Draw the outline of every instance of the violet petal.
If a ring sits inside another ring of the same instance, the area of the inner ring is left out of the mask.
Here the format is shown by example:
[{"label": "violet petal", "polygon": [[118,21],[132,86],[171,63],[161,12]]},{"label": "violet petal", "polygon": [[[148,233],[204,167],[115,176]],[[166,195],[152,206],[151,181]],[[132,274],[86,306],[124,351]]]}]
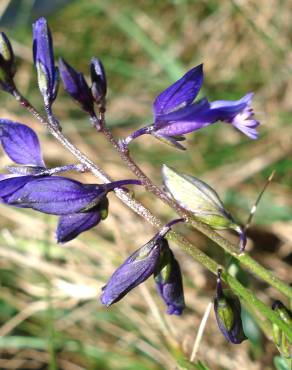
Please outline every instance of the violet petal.
[{"label": "violet petal", "polygon": [[155,280],[157,289],[161,297],[164,301],[167,306],[167,314],[181,315],[185,307],[183,287],[181,271],[179,265],[172,252],[169,248],[166,251],[166,259],[163,264],[155,274]]},{"label": "violet petal", "polygon": [[6,119],[0,119],[0,139],[4,150],[11,160],[19,164],[26,165],[34,166],[45,167],[41,152],[40,145],[38,138],[34,131],[26,125]]},{"label": "violet petal", "polygon": [[98,210],[89,211],[84,213],[77,213],[66,215],[61,216],[58,223],[56,234],[58,243],[62,243],[67,242],[77,237],[81,233],[85,231],[90,229],[98,224],[101,220],[101,215]]},{"label": "violet petal", "polygon": [[178,109],[179,107],[188,105],[194,100],[198,93],[201,87],[203,80],[203,65],[201,64],[189,70],[186,74],[156,97],[153,105],[153,109],[155,118],[159,116],[170,112]]},{"label": "violet petal", "polygon": [[1,176],[0,189],[0,197],[6,204],[6,199],[8,198],[13,194],[20,189],[29,182],[35,179],[34,176],[27,176],[7,175],[3,175]]}]

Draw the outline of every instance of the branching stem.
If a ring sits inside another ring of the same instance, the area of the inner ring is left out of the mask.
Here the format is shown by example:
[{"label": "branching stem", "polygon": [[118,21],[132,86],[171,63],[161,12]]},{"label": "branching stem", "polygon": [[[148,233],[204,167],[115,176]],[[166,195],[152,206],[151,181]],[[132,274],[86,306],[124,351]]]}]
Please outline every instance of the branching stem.
[{"label": "branching stem", "polygon": [[[139,178],[146,189],[174,209],[178,214],[199,231],[203,233],[233,256],[238,259],[256,275],[263,280],[280,291],[288,297],[292,298],[292,288],[277,278],[246,254],[239,256],[236,252],[236,247],[204,224],[185,213],[179,206],[154,184],[131,158],[128,152],[122,150],[110,132],[105,126],[104,117],[102,112],[98,122],[100,129],[107,139],[119,153],[121,158],[128,166],[135,175]],[[112,181],[110,177],[67,139],[54,122],[43,117],[15,87],[10,93],[11,93],[19,103],[47,128],[50,133],[86,168],[96,177],[104,183],[108,183]],[[292,335],[290,328],[268,307],[261,301],[250,291],[243,286],[232,276],[225,273],[222,277],[239,296],[244,300],[252,303],[261,313],[265,317],[279,326],[291,341]],[[213,273],[217,274],[218,264],[204,253],[192,244],[181,235],[171,230],[166,237],[172,240],[197,261]],[[118,188],[114,190],[119,199],[135,212],[146,220],[156,228],[161,229],[164,225],[161,221],[139,202],[132,197],[128,192]]]}]

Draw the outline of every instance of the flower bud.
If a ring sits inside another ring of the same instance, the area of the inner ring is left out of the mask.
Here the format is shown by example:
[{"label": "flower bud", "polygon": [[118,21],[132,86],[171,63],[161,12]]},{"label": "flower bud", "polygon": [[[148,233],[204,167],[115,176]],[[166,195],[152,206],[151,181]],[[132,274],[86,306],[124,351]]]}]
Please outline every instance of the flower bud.
[{"label": "flower bud", "polygon": [[160,258],[159,265],[154,275],[155,280],[158,292],[166,304],[167,306],[167,313],[170,314],[181,315],[183,310],[185,306],[183,288],[181,271],[179,265],[172,252],[168,245],[167,241],[164,241],[167,247],[163,249],[162,253]]},{"label": "flower bud", "polygon": [[163,248],[167,248],[166,240],[157,233],[151,240],[127,258],[121,266],[114,272],[106,286],[103,289],[101,300],[102,304],[109,306],[117,302],[124,297],[127,293],[150,277],[154,272],[159,261],[160,254]]},{"label": "flower bud", "polygon": [[69,94],[81,107],[85,111],[91,115],[95,114],[94,113],[93,106],[93,98],[89,87],[82,73],[78,72],[73,68],[64,60],[61,57],[59,60],[59,69],[61,78],[63,82],[64,88]]},{"label": "flower bud", "polygon": [[244,333],[242,324],[241,315],[241,307],[240,302],[238,297],[231,292],[227,290],[222,289],[221,275],[221,271],[218,269],[217,285],[217,289],[216,296],[214,300],[214,307],[217,323],[220,330],[226,339],[230,342],[234,344],[238,344],[247,339]]},{"label": "flower bud", "polygon": [[99,106],[104,107],[106,94],[107,92],[107,84],[105,71],[102,63],[99,59],[94,57],[91,60],[90,68],[92,84],[91,90],[95,103]]},{"label": "flower bud", "polygon": [[45,18],[41,17],[33,24],[33,53],[34,63],[36,67],[37,71],[39,88],[42,95],[43,95],[44,101],[46,107],[50,107],[55,99],[57,94],[58,84],[58,72],[55,66],[54,61],[53,45],[51,33]]},{"label": "flower bud", "polygon": [[[273,335],[274,341],[278,349],[282,356],[286,358],[290,358],[292,355],[292,349],[291,342],[289,345],[289,342],[286,336],[276,324],[273,324]],[[279,316],[282,321],[283,321],[292,328],[292,315],[291,311],[286,308],[283,304],[282,302],[277,300],[273,303],[272,308]]]},{"label": "flower bud", "polygon": [[15,64],[15,60],[13,50],[10,42],[8,38],[4,32],[0,32],[0,74],[1,74],[0,78],[0,82],[9,82],[9,80],[13,79],[14,76],[16,71]]},{"label": "flower bud", "polygon": [[240,239],[241,251],[243,251],[246,243],[246,238],[244,233],[240,226],[236,223],[230,213],[225,208],[216,191],[207,184],[197,178],[184,174],[178,173],[173,169],[163,164],[163,169],[162,169],[164,184],[167,190],[180,206],[195,216],[199,220],[215,229],[221,230],[224,229],[232,229],[240,234]]}]

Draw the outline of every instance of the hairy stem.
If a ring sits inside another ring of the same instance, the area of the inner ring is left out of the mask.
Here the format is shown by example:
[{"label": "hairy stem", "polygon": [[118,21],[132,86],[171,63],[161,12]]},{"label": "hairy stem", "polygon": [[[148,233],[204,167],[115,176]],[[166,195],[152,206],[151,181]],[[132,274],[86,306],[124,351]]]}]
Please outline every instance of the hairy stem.
[{"label": "hairy stem", "polygon": [[[58,127],[41,115],[19,91],[15,88],[11,93],[19,103],[47,128],[50,133],[76,158],[96,177],[101,181],[108,184],[112,179],[83,153],[70,142],[58,128]],[[262,314],[262,315],[276,324],[285,332],[288,338],[292,339],[292,334],[290,328],[269,308],[262,302],[250,291],[244,287],[234,278],[230,275],[224,273],[223,278],[230,286],[243,300],[252,301],[254,305]],[[181,235],[171,230],[166,237],[172,240],[197,261],[216,275],[218,264]],[[164,225],[161,221],[146,208],[122,189],[114,189],[115,192],[119,199],[135,212],[146,220],[156,228],[161,229]],[[128,156],[126,153],[120,153],[121,156],[136,175],[140,179],[147,189],[164,201],[166,204],[172,205],[164,193],[155,185],[151,181]],[[279,290],[285,284],[276,278],[270,278],[268,273],[262,274],[260,269],[266,270],[256,263],[260,268],[254,268],[255,274],[267,281],[271,285],[276,287],[279,285]],[[119,148],[118,144],[107,129],[101,124],[103,132],[107,138],[118,151]],[[235,249],[233,245],[226,241],[215,233],[219,237]],[[183,218],[188,218],[188,215],[180,213]],[[237,255],[234,251],[232,254]]]}]

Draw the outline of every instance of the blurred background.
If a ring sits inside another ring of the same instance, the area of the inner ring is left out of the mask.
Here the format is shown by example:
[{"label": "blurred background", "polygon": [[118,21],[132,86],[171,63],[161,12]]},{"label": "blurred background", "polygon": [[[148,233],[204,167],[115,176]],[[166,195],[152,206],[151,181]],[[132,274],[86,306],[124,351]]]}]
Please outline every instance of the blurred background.
[{"label": "blurred background", "polygon": [[[254,106],[260,125],[260,140],[253,142],[227,124],[218,123],[186,137],[187,152],[179,152],[146,135],[131,145],[132,155],[155,183],[161,184],[160,166],[164,162],[183,172],[197,176],[215,188],[231,212],[243,223],[247,220],[250,208],[272,170],[276,170],[275,176],[260,204],[249,233],[248,250],[255,259],[287,282],[291,276],[292,249],[291,145],[292,133],[292,47],[292,2],[288,0],[258,1],[254,0],[194,1],[189,0],[143,1],[94,0],[82,1],[0,0],[0,27],[10,36],[17,58],[18,70],[16,78],[19,89],[41,111],[42,101],[37,88],[31,50],[31,23],[40,16],[46,16],[52,29],[56,58],[61,56],[87,76],[89,59],[97,55],[105,64],[109,85],[107,122],[116,137],[123,137],[145,124],[151,123],[152,115],[151,105],[156,95],[195,65],[204,62],[205,80],[201,96],[206,95],[211,99],[237,99],[249,91],[255,91]],[[214,295],[215,277],[172,244],[174,252],[182,267],[187,308],[182,317],[165,316],[165,308],[156,293],[153,278],[137,288],[118,304],[106,310],[99,302],[100,291],[117,266],[132,252],[151,238],[155,231],[111,194],[109,217],[97,227],[64,246],[55,244],[54,234],[57,218],[24,210],[0,206],[0,233],[0,369],[61,369],[65,370],[98,369],[144,370],[173,369],[274,369],[278,350],[266,338],[253,318],[244,310],[244,326],[250,339],[239,346],[228,344],[217,328],[212,310],[194,364],[188,362],[204,311]],[[84,152],[116,180],[132,176],[103,138],[94,132],[85,116],[61,89],[54,105],[56,116],[61,120],[64,133]],[[0,93],[0,116],[29,124],[39,135],[46,162],[50,167],[74,162],[73,158],[6,94]],[[276,291],[232,265],[246,286],[251,286],[259,298],[270,305],[272,299],[283,299]],[[190,240],[220,263],[224,263],[225,257],[221,250],[195,231],[182,226],[177,226]],[[142,190],[135,189],[137,198],[163,220],[168,221],[175,213]],[[96,181],[90,174],[75,177],[87,183]],[[0,163],[1,169],[11,163],[1,151]],[[224,233],[231,241],[238,242],[235,235]]]}]

